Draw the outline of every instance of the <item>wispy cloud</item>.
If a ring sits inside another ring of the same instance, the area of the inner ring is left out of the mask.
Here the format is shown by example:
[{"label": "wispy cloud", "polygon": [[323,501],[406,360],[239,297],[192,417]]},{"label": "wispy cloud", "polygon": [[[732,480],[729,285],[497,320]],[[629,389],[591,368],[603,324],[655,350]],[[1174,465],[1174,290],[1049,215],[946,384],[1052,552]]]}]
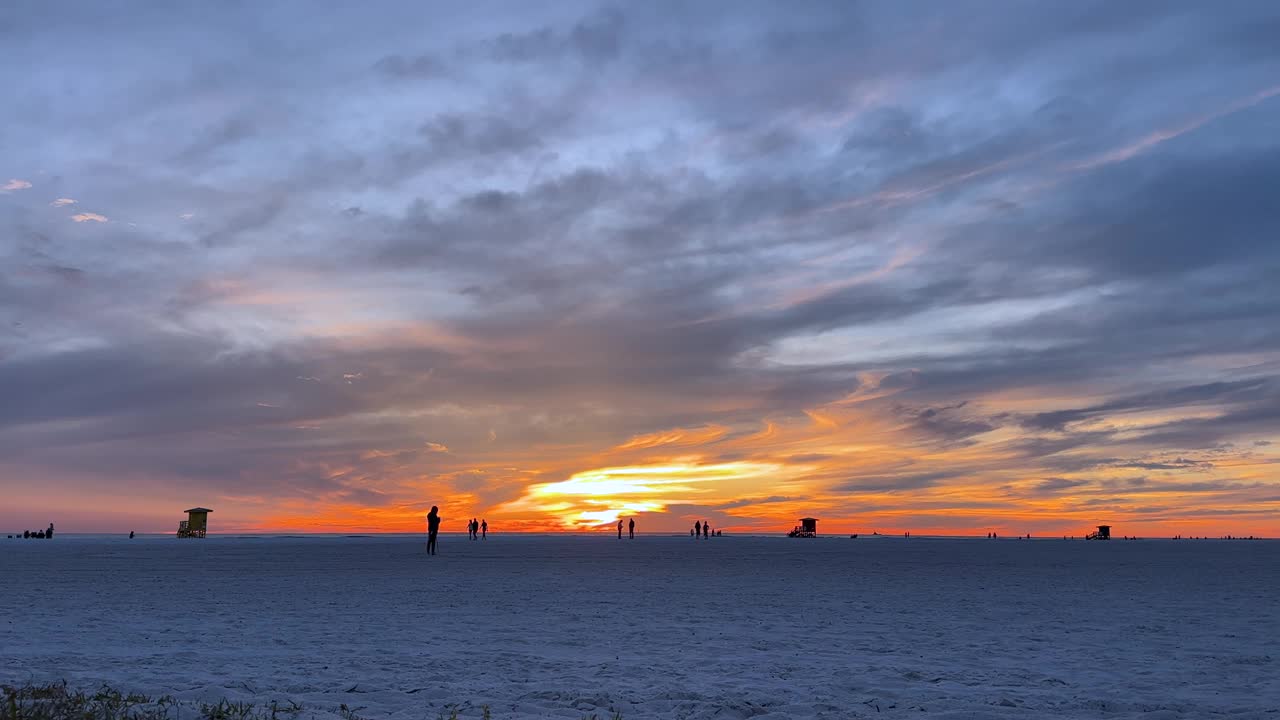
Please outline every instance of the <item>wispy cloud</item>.
[{"label": "wispy cloud", "polygon": [[1264,89],[1209,112],[1199,115],[1172,127],[1157,130],[1131,143],[1097,155],[1073,165],[1072,169],[1080,171],[1091,170],[1106,165],[1123,162],[1150,151],[1159,145],[1197,130],[1214,121],[1252,107],[1280,94],[1280,84]]},{"label": "wispy cloud", "polygon": [[85,212],[83,213],[78,213],[71,216],[72,220],[77,223],[90,222],[104,223],[109,222],[109,218],[101,214],[89,212]]},{"label": "wispy cloud", "polygon": [[0,192],[11,192],[31,188],[33,184],[28,181],[20,179],[11,179],[0,187]]}]

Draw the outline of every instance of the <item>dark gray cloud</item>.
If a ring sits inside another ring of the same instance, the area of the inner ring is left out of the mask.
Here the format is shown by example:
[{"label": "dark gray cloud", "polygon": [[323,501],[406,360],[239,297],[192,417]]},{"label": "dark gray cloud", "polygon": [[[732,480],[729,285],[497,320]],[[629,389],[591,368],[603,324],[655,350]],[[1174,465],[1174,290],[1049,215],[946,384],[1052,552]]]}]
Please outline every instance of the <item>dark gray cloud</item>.
[{"label": "dark gray cloud", "polygon": [[1033,428],[1061,430],[1068,424],[1120,412],[1151,410],[1216,402],[1230,403],[1256,398],[1265,392],[1271,383],[1267,380],[1254,379],[1241,381],[1218,382],[1179,387],[1123,397],[1089,407],[1036,414],[1026,419],[1024,423]]},{"label": "dark gray cloud", "polygon": [[933,486],[942,481],[952,479],[966,475],[964,471],[931,471],[933,472],[915,473],[894,476],[862,477],[845,482],[835,487],[837,491],[852,493],[879,493],[915,490]]}]

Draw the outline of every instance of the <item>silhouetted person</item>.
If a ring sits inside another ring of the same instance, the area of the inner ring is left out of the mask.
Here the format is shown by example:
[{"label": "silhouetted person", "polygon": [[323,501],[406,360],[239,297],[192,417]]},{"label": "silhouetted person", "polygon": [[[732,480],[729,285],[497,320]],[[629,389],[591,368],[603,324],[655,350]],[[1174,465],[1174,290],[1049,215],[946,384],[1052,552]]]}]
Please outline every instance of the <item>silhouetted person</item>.
[{"label": "silhouetted person", "polygon": [[705,539],[709,537],[710,528],[708,522],[704,521],[703,524],[703,538]]},{"label": "silhouetted person", "polygon": [[630,518],[628,522],[629,539],[634,539],[635,535],[635,523],[634,518]]},{"label": "silhouetted person", "polygon": [[129,538],[132,539],[133,539],[135,535],[134,531],[131,531],[129,534]]},{"label": "silhouetted person", "polygon": [[482,519],[480,527],[481,529],[481,539],[487,539],[487,520]]},{"label": "silhouetted person", "polygon": [[696,537],[695,530],[691,528],[689,532],[691,537]]},{"label": "silhouetted person", "polygon": [[54,526],[52,522],[49,526],[45,533],[45,539],[52,539],[54,534]]},{"label": "silhouetted person", "polygon": [[31,535],[30,531],[24,531],[23,534],[23,538],[26,539],[30,539]]},{"label": "silhouetted person", "polygon": [[427,530],[428,534],[427,547],[428,554],[435,555],[437,546],[437,538],[441,520],[438,514],[438,507],[433,505],[427,516]]},{"label": "silhouetted person", "polygon": [[623,520],[619,519],[617,522],[617,539],[621,539],[622,537],[623,524]]},{"label": "silhouetted person", "polygon": [[702,529],[702,525],[700,521],[695,521],[694,532],[695,539],[701,536]]}]

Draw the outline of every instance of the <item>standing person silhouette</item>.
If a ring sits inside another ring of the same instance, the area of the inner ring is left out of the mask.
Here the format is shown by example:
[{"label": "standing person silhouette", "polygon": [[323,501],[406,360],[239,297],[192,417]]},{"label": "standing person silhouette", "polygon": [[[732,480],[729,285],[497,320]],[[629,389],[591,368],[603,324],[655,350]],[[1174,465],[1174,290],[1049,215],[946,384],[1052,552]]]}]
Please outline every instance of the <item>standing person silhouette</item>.
[{"label": "standing person silhouette", "polygon": [[710,528],[709,526],[709,522],[703,520],[703,538],[705,539],[709,537],[709,532]]},{"label": "standing person silhouette", "polygon": [[471,519],[469,528],[470,530],[470,539],[473,540],[477,539],[478,535],[478,529],[479,525],[477,520],[474,518]]},{"label": "standing person silhouette", "polygon": [[635,535],[635,523],[634,518],[630,518],[628,522],[629,539],[634,539]]},{"label": "standing person silhouette", "polygon": [[437,537],[441,521],[438,512],[437,506],[433,506],[427,516],[427,529],[428,533],[427,548],[428,555],[436,555]]},{"label": "standing person silhouette", "polygon": [[700,537],[702,532],[702,525],[700,521],[695,521],[694,534],[695,538]]},{"label": "standing person silhouette", "polygon": [[619,519],[617,523],[617,539],[622,539],[623,520]]},{"label": "standing person silhouette", "polygon": [[482,519],[480,527],[481,529],[481,539],[487,539],[487,519]]}]

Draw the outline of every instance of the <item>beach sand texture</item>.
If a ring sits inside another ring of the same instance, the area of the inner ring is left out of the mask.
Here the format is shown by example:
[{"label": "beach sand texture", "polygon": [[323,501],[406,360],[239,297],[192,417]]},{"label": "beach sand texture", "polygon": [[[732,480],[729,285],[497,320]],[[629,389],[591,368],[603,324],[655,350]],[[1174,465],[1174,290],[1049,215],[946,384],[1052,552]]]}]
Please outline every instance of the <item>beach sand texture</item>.
[{"label": "beach sand texture", "polygon": [[470,718],[489,705],[495,718],[576,718],[618,710],[627,718],[1133,718],[1280,717],[1280,542],[988,540],[723,537],[710,540],[647,536],[619,542],[609,535],[520,537],[496,535],[484,542],[442,535],[440,556],[426,557],[421,537],[210,538],[200,541],[62,536],[53,541],[0,541],[0,683],[61,681],[88,688],[101,683],[184,699],[296,700],[316,717],[328,717],[344,703],[364,718],[433,719],[451,705]]}]

